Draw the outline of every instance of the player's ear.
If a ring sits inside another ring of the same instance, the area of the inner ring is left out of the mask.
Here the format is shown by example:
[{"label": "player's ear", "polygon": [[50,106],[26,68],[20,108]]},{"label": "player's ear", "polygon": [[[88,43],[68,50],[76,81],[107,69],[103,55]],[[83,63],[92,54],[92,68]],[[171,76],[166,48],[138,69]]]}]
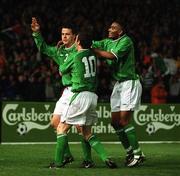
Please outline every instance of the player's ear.
[{"label": "player's ear", "polygon": [[119,32],[119,36],[121,36],[123,34],[123,30],[120,30]]}]

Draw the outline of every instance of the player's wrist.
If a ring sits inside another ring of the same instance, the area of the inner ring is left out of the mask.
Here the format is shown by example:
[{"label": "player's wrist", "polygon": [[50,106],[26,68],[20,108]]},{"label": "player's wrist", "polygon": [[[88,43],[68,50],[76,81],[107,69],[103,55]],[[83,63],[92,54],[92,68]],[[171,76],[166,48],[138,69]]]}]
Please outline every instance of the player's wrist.
[{"label": "player's wrist", "polygon": [[40,35],[40,31],[33,31],[32,33],[32,37],[33,35],[35,37]]}]

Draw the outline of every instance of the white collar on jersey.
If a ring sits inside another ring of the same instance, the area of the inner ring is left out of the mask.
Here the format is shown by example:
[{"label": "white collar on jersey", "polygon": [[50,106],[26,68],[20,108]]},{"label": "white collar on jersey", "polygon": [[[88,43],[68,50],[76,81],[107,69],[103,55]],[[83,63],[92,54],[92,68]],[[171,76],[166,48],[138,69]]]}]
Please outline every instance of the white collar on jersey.
[{"label": "white collar on jersey", "polygon": [[125,36],[127,34],[123,34],[123,35],[116,39],[111,42],[115,42],[119,40]]},{"label": "white collar on jersey", "polygon": [[71,44],[71,47],[66,48],[68,47],[65,47],[65,50],[69,50],[73,48],[75,46],[75,42],[72,46]]}]

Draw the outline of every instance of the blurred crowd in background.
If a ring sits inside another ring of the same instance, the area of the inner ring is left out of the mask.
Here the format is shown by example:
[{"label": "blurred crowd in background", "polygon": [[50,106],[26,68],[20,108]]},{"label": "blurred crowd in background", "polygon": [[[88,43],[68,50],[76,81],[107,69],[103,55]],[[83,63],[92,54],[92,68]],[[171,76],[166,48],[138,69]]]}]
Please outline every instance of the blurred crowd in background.
[{"label": "blurred crowd in background", "polygon": [[[37,49],[33,40],[30,25],[32,16],[36,17],[40,20],[42,34],[46,42],[51,45],[56,45],[60,38],[60,27],[63,22],[68,20],[79,26],[92,26],[94,30],[94,40],[100,40],[106,37],[108,27],[112,19],[120,18],[125,22],[127,34],[133,39],[135,45],[136,65],[137,71],[140,75],[143,88],[142,103],[179,103],[180,101],[180,15],[180,0],[143,0],[145,1],[137,0],[100,0],[96,1],[92,0],[87,1],[77,0],[56,0],[52,1],[48,0],[33,0],[29,1],[21,0],[1,0],[0,17],[0,100],[50,101],[54,101],[58,99],[63,89],[61,82],[61,78],[58,72],[58,67],[54,61],[46,56],[41,54]],[[113,69],[108,67],[101,57],[98,61],[98,86],[97,93],[99,97],[99,101],[105,102],[109,101],[110,96],[114,82],[111,78],[111,70]]]}]

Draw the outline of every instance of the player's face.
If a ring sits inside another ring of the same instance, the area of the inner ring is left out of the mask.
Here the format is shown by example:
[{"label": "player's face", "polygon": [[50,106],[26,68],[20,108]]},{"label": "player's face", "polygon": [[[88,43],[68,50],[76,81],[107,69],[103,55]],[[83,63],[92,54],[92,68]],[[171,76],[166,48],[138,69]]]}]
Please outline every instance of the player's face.
[{"label": "player's face", "polygon": [[61,37],[63,44],[67,47],[69,47],[73,45],[75,41],[75,35],[73,34],[71,29],[67,28],[62,28],[61,33]]},{"label": "player's face", "polygon": [[108,35],[109,38],[116,39],[120,37],[120,36],[123,32],[121,27],[117,22],[113,22],[109,28],[108,31],[109,32]]}]

